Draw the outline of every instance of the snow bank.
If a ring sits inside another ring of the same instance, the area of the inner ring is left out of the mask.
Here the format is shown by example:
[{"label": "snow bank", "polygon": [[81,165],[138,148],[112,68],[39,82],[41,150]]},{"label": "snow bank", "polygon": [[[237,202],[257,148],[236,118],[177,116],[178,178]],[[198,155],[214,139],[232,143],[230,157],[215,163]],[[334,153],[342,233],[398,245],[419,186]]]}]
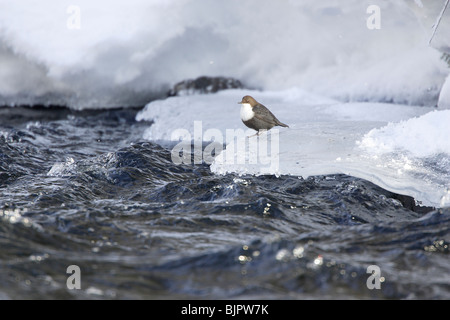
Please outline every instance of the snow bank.
[{"label": "snow bank", "polygon": [[[0,0],[0,104],[39,103],[65,103],[75,108],[141,105],[160,95],[178,81],[203,75],[235,77],[250,87],[268,90],[284,90],[291,87],[300,87],[308,91],[343,101],[372,101],[427,105],[436,104],[440,89],[448,72],[447,65],[440,59],[440,53],[428,45],[432,25],[442,6],[440,2],[361,0],[333,1],[243,1],[170,0],[88,1],[50,0],[43,2],[28,0],[14,1]],[[431,45],[440,49],[449,47],[448,17],[450,12],[446,12]],[[366,11],[371,4],[380,7],[380,29],[369,30],[366,24],[371,14]]]},{"label": "snow bank", "polygon": [[406,152],[416,157],[425,157],[434,156],[443,153],[450,154],[450,110],[430,112],[422,116],[413,118],[397,123],[390,123],[384,127],[372,130],[365,135],[359,144],[359,146],[373,154],[380,154],[400,152]]}]

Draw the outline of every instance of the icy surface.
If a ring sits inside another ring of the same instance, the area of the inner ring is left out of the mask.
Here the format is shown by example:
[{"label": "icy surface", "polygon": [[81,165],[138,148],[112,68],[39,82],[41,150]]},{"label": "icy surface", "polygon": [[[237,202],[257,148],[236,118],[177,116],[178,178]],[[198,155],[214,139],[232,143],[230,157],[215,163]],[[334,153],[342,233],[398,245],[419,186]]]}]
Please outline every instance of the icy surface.
[{"label": "icy surface", "polygon": [[[250,87],[266,90],[283,90],[296,86],[311,92],[345,101],[365,101],[431,105],[436,104],[443,83],[448,73],[448,66],[442,60],[440,51],[449,49],[449,11],[445,12],[430,47],[431,28],[442,8],[442,1],[371,1],[349,0],[337,2],[333,0],[315,1],[226,1],[172,0],[88,1],[50,0],[43,2],[27,0],[16,1],[0,0],[0,104],[66,104],[74,108],[96,108],[143,105],[179,81],[204,75],[234,77]],[[380,28],[371,30],[367,26],[370,15],[366,10],[372,4],[380,7]]]},{"label": "icy surface", "polygon": [[450,109],[450,76],[448,76],[442,87],[440,94],[439,99],[438,105],[440,109]]},{"label": "icy surface", "polygon": [[[144,138],[155,141],[173,143],[183,140],[193,141],[204,140],[204,145],[216,140],[227,145],[224,151],[215,158],[211,165],[211,170],[219,174],[230,172],[242,174],[286,174],[305,177],[316,175],[342,173],[366,179],[391,191],[412,196],[425,205],[442,207],[450,204],[449,190],[450,186],[450,126],[450,111],[424,107],[377,103],[341,103],[296,89],[281,91],[257,91],[231,90],[212,95],[177,97],[151,102],[137,116],[138,120],[155,121],[145,132]],[[291,128],[275,128],[259,137],[253,136],[254,130],[246,130],[239,117],[239,107],[238,103],[244,94],[249,94],[268,107],[283,122],[287,123]]]}]

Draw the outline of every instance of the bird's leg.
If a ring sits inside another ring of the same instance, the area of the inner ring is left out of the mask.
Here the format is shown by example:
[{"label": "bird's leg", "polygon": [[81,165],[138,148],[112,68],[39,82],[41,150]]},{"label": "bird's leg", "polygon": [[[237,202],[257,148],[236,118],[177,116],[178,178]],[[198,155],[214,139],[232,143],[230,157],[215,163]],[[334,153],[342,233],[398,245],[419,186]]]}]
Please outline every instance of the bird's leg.
[{"label": "bird's leg", "polygon": [[267,132],[267,129],[261,129],[259,130],[254,134],[250,136],[247,137],[250,138],[255,136],[258,136],[259,137],[262,133]]},{"label": "bird's leg", "polygon": [[258,137],[259,136],[263,133],[268,131],[265,129],[260,129],[257,133]]}]

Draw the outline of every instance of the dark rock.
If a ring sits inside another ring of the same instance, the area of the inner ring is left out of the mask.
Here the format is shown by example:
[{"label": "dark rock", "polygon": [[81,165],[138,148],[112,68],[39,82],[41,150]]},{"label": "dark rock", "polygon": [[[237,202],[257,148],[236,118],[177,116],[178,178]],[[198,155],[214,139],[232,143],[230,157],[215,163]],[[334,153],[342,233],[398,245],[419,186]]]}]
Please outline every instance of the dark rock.
[{"label": "dark rock", "polygon": [[212,77],[202,76],[195,79],[190,79],[182,81],[174,85],[174,87],[168,92],[167,96],[175,96],[195,94],[203,94],[214,93],[221,90],[232,89],[245,88],[239,80],[233,78],[217,77]]},{"label": "dark rock", "polygon": [[391,198],[395,199],[401,202],[404,208],[411,210],[418,213],[425,214],[436,209],[437,208],[427,206],[423,206],[419,204],[417,204],[414,198],[410,196],[397,194],[393,194],[392,193]]}]

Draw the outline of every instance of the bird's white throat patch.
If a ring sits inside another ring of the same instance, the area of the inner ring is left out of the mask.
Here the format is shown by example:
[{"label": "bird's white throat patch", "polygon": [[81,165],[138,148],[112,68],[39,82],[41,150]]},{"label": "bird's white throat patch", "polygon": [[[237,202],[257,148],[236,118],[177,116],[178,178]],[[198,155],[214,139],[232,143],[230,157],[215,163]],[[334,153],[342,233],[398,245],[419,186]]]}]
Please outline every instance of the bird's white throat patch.
[{"label": "bird's white throat patch", "polygon": [[253,118],[255,114],[252,109],[251,105],[248,103],[242,103],[241,106],[240,112],[240,116],[242,121],[247,121]]}]

